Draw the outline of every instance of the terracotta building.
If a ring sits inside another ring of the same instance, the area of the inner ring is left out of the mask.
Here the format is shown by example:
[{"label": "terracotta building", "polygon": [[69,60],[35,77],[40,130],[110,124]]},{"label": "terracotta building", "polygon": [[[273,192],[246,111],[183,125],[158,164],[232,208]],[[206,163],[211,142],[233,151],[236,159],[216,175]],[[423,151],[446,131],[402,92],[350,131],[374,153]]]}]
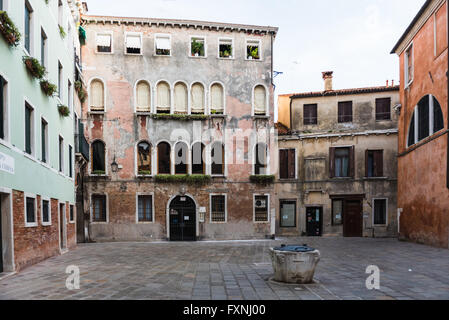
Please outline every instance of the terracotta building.
[{"label": "terracotta building", "polygon": [[449,149],[448,138],[448,82],[447,78],[448,62],[448,2],[443,0],[428,0],[391,52],[399,55],[401,80],[400,94],[402,107],[399,119],[398,191],[398,206],[401,213],[400,224],[400,233],[402,237],[418,242],[446,248],[449,246],[449,172],[448,155]]},{"label": "terracotta building", "polygon": [[88,209],[84,216],[90,239],[96,241],[134,240],[145,241],[161,239],[178,240],[223,239],[247,239],[271,237],[274,233],[274,191],[271,159],[275,159],[274,116],[272,74],[273,61],[272,48],[278,28],[193,21],[95,16],[83,16],[83,26],[86,31],[86,44],[82,51],[83,75],[87,82],[89,97],[84,106],[83,119],[85,133],[90,145],[90,160],[86,175],[83,179],[84,200]]},{"label": "terracotta building", "polygon": [[391,85],[379,87],[334,90],[332,84],[333,72],[323,72],[325,91],[293,94],[283,96],[290,97],[290,102],[283,102],[285,107],[279,109],[279,113],[286,113],[290,116],[278,115],[290,130],[284,130],[284,135],[279,135],[279,169],[276,186],[276,205],[278,212],[276,219],[276,234],[290,236],[306,235],[311,236],[382,237],[397,236],[396,174],[397,136],[397,115],[394,108],[399,104],[399,87]]}]

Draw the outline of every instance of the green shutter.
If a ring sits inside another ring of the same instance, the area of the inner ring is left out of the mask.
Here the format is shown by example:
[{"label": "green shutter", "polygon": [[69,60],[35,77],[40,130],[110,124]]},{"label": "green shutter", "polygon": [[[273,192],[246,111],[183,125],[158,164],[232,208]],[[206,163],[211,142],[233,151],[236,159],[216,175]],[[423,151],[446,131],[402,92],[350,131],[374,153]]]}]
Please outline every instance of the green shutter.
[{"label": "green shutter", "polygon": [[32,153],[31,146],[31,110],[27,105],[25,108],[25,149],[26,153],[30,154]]},{"label": "green shutter", "polygon": [[44,121],[42,121],[41,128],[41,132],[42,154],[42,160],[45,164],[47,162],[46,157],[46,140],[45,133],[46,125]]},{"label": "green shutter", "polygon": [[[4,80],[1,76],[0,78],[0,139],[4,139],[5,138],[4,125],[4,84]],[[0,4],[1,4],[1,0],[0,0]]]}]

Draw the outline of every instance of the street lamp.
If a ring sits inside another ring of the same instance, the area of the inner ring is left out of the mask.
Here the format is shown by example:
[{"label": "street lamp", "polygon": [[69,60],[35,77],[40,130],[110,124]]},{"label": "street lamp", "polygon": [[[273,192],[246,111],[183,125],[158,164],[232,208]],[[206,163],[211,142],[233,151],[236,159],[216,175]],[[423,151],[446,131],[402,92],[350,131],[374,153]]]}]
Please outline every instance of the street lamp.
[{"label": "street lamp", "polygon": [[119,166],[117,162],[116,163],[116,159],[114,155],[114,160],[111,165],[112,172],[116,173],[117,171],[118,173],[119,167]]}]

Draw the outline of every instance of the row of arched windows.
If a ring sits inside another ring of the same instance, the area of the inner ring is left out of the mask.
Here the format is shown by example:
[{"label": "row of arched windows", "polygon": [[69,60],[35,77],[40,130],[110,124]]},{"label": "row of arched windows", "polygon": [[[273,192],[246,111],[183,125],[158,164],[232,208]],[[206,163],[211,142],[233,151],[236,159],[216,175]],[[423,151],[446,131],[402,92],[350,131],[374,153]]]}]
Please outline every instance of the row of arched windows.
[{"label": "row of arched windows", "polygon": [[[193,144],[190,149],[187,143],[181,141],[176,143],[173,151],[171,145],[167,142],[160,142],[154,150],[148,141],[140,141],[136,147],[136,170],[138,175],[153,175],[153,158],[156,163],[156,174],[194,174],[203,175],[207,173],[205,158],[210,164],[210,174],[216,176],[223,176],[226,174],[225,169],[225,145],[221,142],[215,142],[211,144],[208,154],[206,147],[203,143],[199,142]],[[104,142],[100,140],[95,140],[91,146],[92,160],[91,173],[100,175],[106,174],[106,147]],[[266,174],[268,159],[268,148],[266,144],[262,143],[258,143],[255,148],[255,153],[254,174],[259,175]]]},{"label": "row of arched windows", "polygon": [[[165,80],[158,81],[153,91],[149,82],[145,80],[139,80],[135,86],[135,112],[160,113],[191,114],[225,114],[226,98],[226,93],[223,84],[215,82],[210,85],[208,93],[204,84],[200,82],[195,82],[189,87],[187,83],[180,81],[176,82],[173,87]],[[105,112],[106,92],[104,82],[100,79],[95,78],[90,82],[89,91],[89,103],[90,111]],[[254,115],[267,115],[268,97],[267,90],[264,85],[259,84],[253,88],[252,101]]]}]

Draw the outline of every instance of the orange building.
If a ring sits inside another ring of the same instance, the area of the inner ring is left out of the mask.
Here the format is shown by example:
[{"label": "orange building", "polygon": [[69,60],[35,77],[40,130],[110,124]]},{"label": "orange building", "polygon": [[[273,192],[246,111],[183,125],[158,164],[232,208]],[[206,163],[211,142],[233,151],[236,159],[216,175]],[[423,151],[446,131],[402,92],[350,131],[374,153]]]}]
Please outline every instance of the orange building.
[{"label": "orange building", "polygon": [[400,216],[400,234],[402,238],[430,245],[447,248],[449,244],[449,164],[448,155],[449,151],[448,118],[448,81],[447,77],[448,63],[448,0],[427,0],[413,21],[392,51],[400,57],[400,68],[401,82],[400,91],[402,107],[399,120],[398,183],[398,212]]}]

